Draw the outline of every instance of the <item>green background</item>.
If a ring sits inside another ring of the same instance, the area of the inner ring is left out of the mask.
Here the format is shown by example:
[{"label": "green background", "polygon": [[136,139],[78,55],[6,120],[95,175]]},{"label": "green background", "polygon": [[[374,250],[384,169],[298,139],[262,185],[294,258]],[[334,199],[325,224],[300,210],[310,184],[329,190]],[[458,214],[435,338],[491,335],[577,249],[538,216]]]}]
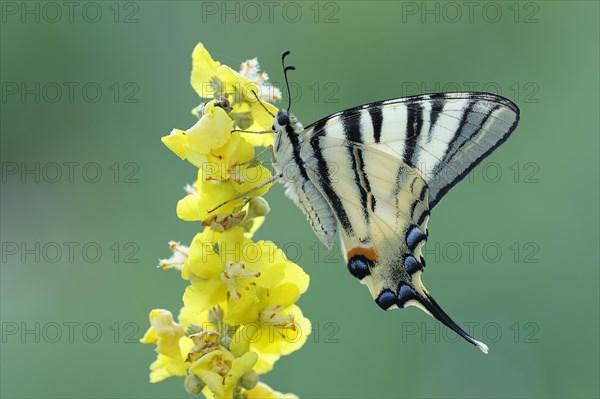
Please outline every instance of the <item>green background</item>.
[{"label": "green background", "polygon": [[[339,110],[362,103],[423,91],[470,89],[500,91],[521,106],[522,120],[514,136],[438,205],[430,222],[425,285],[461,326],[472,325],[475,337],[489,343],[490,355],[484,355],[415,309],[382,313],[344,266],[339,251],[328,258],[300,213],[277,186],[267,194],[273,211],[256,238],[275,239],[311,276],[311,287],[299,303],[317,330],[303,349],[281,360],[263,380],[279,390],[307,397],[599,397],[599,116],[599,8],[597,2],[479,2],[471,15],[462,1],[450,6],[437,2],[296,2],[284,10],[284,2],[276,2],[271,21],[266,3],[258,1],[262,15],[242,3],[140,1],[116,4],[112,2],[77,3],[71,21],[64,5],[57,23],[56,11],[39,2],[2,2],[1,51],[2,260],[1,269],[1,397],[156,398],[187,397],[180,378],[149,385],[148,366],[155,356],[152,347],[134,343],[146,330],[148,310],[159,307],[178,312],[185,283],[176,273],[156,270],[157,259],[168,256],[167,240],[189,242],[199,225],[178,220],[174,212],[184,184],[194,181],[194,168],[167,150],[159,140],[174,127],[186,129],[195,122],[189,110],[200,102],[189,84],[192,48],[201,40],[216,59],[237,69],[240,61],[257,56],[274,82],[281,82],[279,53],[290,47],[297,71],[290,76],[303,93],[295,96],[294,111],[305,124]],[[32,93],[21,97],[21,84],[34,89],[40,83],[39,102]],[[206,15],[215,8],[239,10],[239,14]],[[19,175],[23,168],[33,168],[40,167],[40,182],[32,174]],[[79,162],[71,183],[65,162]],[[102,175],[97,183],[87,182],[81,172],[90,180],[99,166]],[[33,248],[40,244],[39,259],[20,248]],[[71,102],[64,82],[76,84]],[[63,88],[62,97],[55,102],[55,83]],[[102,88],[101,98],[92,103],[96,85]],[[71,260],[65,248],[78,242]],[[103,253],[94,263],[96,245]],[[63,165],[58,179],[54,162]],[[24,6],[35,13],[21,15]],[[94,22],[97,7],[103,14]]]}]

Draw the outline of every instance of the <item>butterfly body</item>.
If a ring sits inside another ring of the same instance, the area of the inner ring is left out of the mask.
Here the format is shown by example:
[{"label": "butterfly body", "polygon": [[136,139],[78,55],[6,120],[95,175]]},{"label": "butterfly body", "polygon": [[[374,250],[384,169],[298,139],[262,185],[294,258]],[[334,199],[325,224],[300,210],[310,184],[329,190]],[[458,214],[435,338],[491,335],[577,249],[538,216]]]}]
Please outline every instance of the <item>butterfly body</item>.
[{"label": "butterfly body", "polygon": [[366,285],[378,306],[385,310],[410,306],[417,306],[436,318],[486,353],[488,347],[471,337],[453,322],[428,293],[420,280],[425,263],[421,250],[428,236],[427,224],[431,210],[447,192],[483,159],[509,137],[518,122],[518,108],[506,98],[487,93],[438,93],[394,99],[359,106],[326,117],[304,128],[293,115],[282,109],[275,118],[273,129],[277,132],[274,150],[275,168],[282,178],[287,194],[305,214],[317,236],[330,249],[337,231],[340,235],[344,256],[350,273]]}]

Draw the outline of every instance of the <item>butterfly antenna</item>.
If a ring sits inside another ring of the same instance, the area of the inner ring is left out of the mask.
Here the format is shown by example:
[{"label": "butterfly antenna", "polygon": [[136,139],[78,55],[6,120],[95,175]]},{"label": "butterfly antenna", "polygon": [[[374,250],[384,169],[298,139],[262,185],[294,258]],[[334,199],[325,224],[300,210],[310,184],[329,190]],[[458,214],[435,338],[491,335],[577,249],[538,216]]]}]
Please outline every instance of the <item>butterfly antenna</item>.
[{"label": "butterfly antenna", "polygon": [[288,103],[287,112],[289,112],[291,107],[291,96],[289,82],[287,72],[291,70],[295,70],[296,68],[292,65],[285,66],[285,57],[291,53],[291,51],[289,50],[285,50],[282,54],[281,58],[282,62],[282,66],[284,74],[286,85],[288,96]]},{"label": "butterfly antenna", "polygon": [[275,117],[275,115],[269,111],[260,99],[257,94],[253,89],[252,92],[258,101],[259,103],[267,113],[273,117]]}]

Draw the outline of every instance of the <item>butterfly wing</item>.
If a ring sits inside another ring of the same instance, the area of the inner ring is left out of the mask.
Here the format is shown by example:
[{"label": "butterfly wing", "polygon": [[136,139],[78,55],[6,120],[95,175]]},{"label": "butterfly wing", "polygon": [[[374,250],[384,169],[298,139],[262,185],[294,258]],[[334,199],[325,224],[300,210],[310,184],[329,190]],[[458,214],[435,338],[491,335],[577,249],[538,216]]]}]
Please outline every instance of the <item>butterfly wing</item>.
[{"label": "butterfly wing", "polygon": [[307,128],[307,140],[316,136],[334,137],[371,146],[400,159],[406,164],[416,169],[422,175],[430,190],[429,201],[430,208],[435,207],[442,197],[486,157],[507,139],[514,130],[519,120],[519,108],[507,98],[487,93],[436,93],[395,99],[358,106],[322,119]]},{"label": "butterfly wing", "polygon": [[301,151],[309,177],[328,202],[339,224],[345,257],[350,272],[368,287],[377,304],[384,309],[409,306],[417,306],[429,313],[485,352],[487,347],[471,337],[453,322],[428,293],[420,280],[424,264],[421,249],[427,237],[427,223],[430,209],[437,204],[444,194],[509,136],[518,121],[518,109],[506,99],[488,94],[463,93],[419,96],[394,100],[357,107],[321,120],[307,128]]}]

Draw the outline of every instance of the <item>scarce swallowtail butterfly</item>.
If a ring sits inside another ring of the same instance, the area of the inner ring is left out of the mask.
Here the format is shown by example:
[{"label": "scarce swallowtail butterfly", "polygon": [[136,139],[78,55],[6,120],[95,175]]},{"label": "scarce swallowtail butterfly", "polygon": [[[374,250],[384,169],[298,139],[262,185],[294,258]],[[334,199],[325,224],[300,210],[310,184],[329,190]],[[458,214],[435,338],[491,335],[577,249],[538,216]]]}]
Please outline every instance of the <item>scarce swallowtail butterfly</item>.
[{"label": "scarce swallowtail butterfly", "polygon": [[[427,225],[431,210],[437,205],[444,195],[510,136],[519,121],[519,109],[513,102],[500,96],[488,93],[467,92],[427,94],[381,101],[351,108],[326,117],[304,128],[295,116],[289,113],[291,102],[274,116],[273,131],[277,133],[273,150],[275,177],[286,185],[286,193],[305,214],[320,241],[331,250],[336,234],[340,235],[343,253],[349,272],[368,288],[377,305],[384,310],[416,306],[435,318],[487,354],[488,347],[470,336],[443,311],[423,285],[421,278],[425,265],[422,248],[428,236]],[[289,94],[287,74],[294,66],[285,66],[286,50],[281,58]]]}]

